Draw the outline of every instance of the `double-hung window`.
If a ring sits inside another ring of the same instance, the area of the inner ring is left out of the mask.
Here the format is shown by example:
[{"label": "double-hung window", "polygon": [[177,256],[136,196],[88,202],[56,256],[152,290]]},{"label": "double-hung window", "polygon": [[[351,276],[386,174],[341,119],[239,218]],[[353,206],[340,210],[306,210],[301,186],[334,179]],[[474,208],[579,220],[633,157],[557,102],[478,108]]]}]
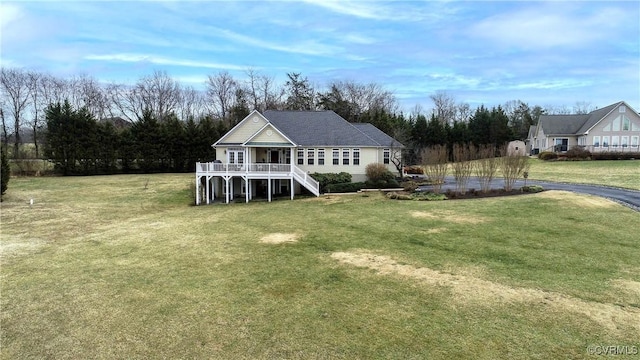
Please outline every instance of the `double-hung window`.
[{"label": "double-hung window", "polygon": [[349,165],[350,163],[350,150],[348,149],[342,149],[342,164],[345,165]]},{"label": "double-hung window", "polygon": [[360,163],[360,149],[353,149],[353,165],[359,165]]},{"label": "double-hung window", "polygon": [[315,149],[314,149],[310,148],[312,149],[307,149],[307,164],[310,165],[314,165],[315,155]]},{"label": "double-hung window", "polygon": [[338,149],[333,149],[332,151],[333,165],[339,165],[340,150]]},{"label": "double-hung window", "polygon": [[318,149],[318,165],[324,165],[325,157],[325,149]]},{"label": "double-hung window", "polygon": [[593,136],[593,146],[597,148],[598,147],[600,147],[600,136]]},{"label": "double-hung window", "polygon": [[390,149],[384,149],[383,152],[383,163],[386,164],[390,164]]},{"label": "double-hung window", "polygon": [[297,152],[297,164],[300,165],[304,165],[304,149],[298,149]]}]

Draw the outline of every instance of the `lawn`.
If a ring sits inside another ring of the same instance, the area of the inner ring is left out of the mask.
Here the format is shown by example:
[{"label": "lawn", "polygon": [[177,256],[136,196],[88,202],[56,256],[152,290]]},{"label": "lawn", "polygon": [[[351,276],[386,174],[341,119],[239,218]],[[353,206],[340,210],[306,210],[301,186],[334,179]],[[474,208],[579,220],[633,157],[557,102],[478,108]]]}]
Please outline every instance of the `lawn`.
[{"label": "lawn", "polygon": [[640,160],[608,160],[586,161],[542,161],[535,158],[530,158],[530,179],[564,182],[605,185],[640,190]]},{"label": "lawn", "polygon": [[470,358],[474,359],[519,358],[589,358],[588,345],[640,347],[640,214],[605,199],[560,192],[548,192],[504,198],[430,202],[388,200],[379,194],[336,196],[244,204],[190,207],[192,174],[85,177],[13,178],[1,209],[1,358],[306,358]]}]

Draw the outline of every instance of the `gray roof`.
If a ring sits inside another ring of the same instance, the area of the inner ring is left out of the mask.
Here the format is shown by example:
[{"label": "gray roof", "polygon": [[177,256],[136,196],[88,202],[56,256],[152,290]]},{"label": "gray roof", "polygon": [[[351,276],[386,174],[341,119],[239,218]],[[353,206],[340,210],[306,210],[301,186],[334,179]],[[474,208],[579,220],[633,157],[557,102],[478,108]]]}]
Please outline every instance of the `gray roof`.
[{"label": "gray roof", "polygon": [[553,115],[541,115],[539,119],[539,125],[543,128],[545,135],[576,135],[586,133],[589,129],[595,125],[615,108],[623,102],[619,102],[600,109],[595,110],[587,114]]},{"label": "gray roof", "polygon": [[300,146],[326,146],[375,147],[388,146],[391,142],[384,144],[378,140],[394,140],[372,125],[360,127],[348,122],[333,111],[283,111],[267,110],[262,114],[269,122],[290,139]]}]

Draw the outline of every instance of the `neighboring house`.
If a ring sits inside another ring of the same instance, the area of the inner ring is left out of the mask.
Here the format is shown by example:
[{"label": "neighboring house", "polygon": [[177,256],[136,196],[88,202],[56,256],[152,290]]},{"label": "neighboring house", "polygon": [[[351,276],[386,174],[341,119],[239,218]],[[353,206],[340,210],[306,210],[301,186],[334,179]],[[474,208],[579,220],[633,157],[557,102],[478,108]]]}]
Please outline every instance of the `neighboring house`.
[{"label": "neighboring house", "polygon": [[273,194],[287,194],[292,198],[304,188],[316,196],[320,195],[319,184],[308,175],[312,173],[333,173],[346,172],[351,174],[354,182],[366,180],[365,169],[369,163],[382,163],[395,172],[394,157],[398,158],[403,145],[369,123],[350,123],[332,111],[278,111],[266,110],[264,114],[254,111],[212,145],[216,150],[216,161],[196,164],[196,205],[204,201],[208,204],[218,198],[228,202],[239,196],[244,198],[247,202],[255,197],[266,197],[270,202]]},{"label": "neighboring house", "polygon": [[640,151],[639,145],[640,141],[640,115],[623,101],[605,107],[586,114],[556,115],[541,115],[534,131],[530,131],[528,141],[531,148],[531,155],[544,151],[566,152],[573,146],[582,146],[592,152],[605,151]]}]

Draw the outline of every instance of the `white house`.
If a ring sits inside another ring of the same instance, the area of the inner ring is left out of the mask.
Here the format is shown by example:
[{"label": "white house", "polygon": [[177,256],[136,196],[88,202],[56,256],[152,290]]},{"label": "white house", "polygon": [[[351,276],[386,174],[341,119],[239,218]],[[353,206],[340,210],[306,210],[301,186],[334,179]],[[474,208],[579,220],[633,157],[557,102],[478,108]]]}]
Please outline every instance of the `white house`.
[{"label": "white house", "polygon": [[257,196],[266,197],[270,202],[273,194],[287,194],[291,199],[304,188],[316,196],[320,195],[319,184],[308,175],[312,173],[333,173],[346,172],[352,175],[353,182],[366,180],[365,167],[371,163],[382,163],[388,166],[390,171],[395,171],[393,160],[399,158],[403,145],[369,123],[350,123],[332,111],[278,111],[268,110],[263,113],[254,111],[212,145],[216,150],[216,161],[196,164],[196,204],[213,202],[217,198],[227,203],[239,196],[247,202]]},{"label": "white house", "polygon": [[595,110],[587,114],[555,115],[542,115],[535,129],[530,129],[528,141],[532,154],[545,151],[565,152],[573,146],[583,146],[592,152],[605,151],[640,151],[640,115],[623,101]]}]

